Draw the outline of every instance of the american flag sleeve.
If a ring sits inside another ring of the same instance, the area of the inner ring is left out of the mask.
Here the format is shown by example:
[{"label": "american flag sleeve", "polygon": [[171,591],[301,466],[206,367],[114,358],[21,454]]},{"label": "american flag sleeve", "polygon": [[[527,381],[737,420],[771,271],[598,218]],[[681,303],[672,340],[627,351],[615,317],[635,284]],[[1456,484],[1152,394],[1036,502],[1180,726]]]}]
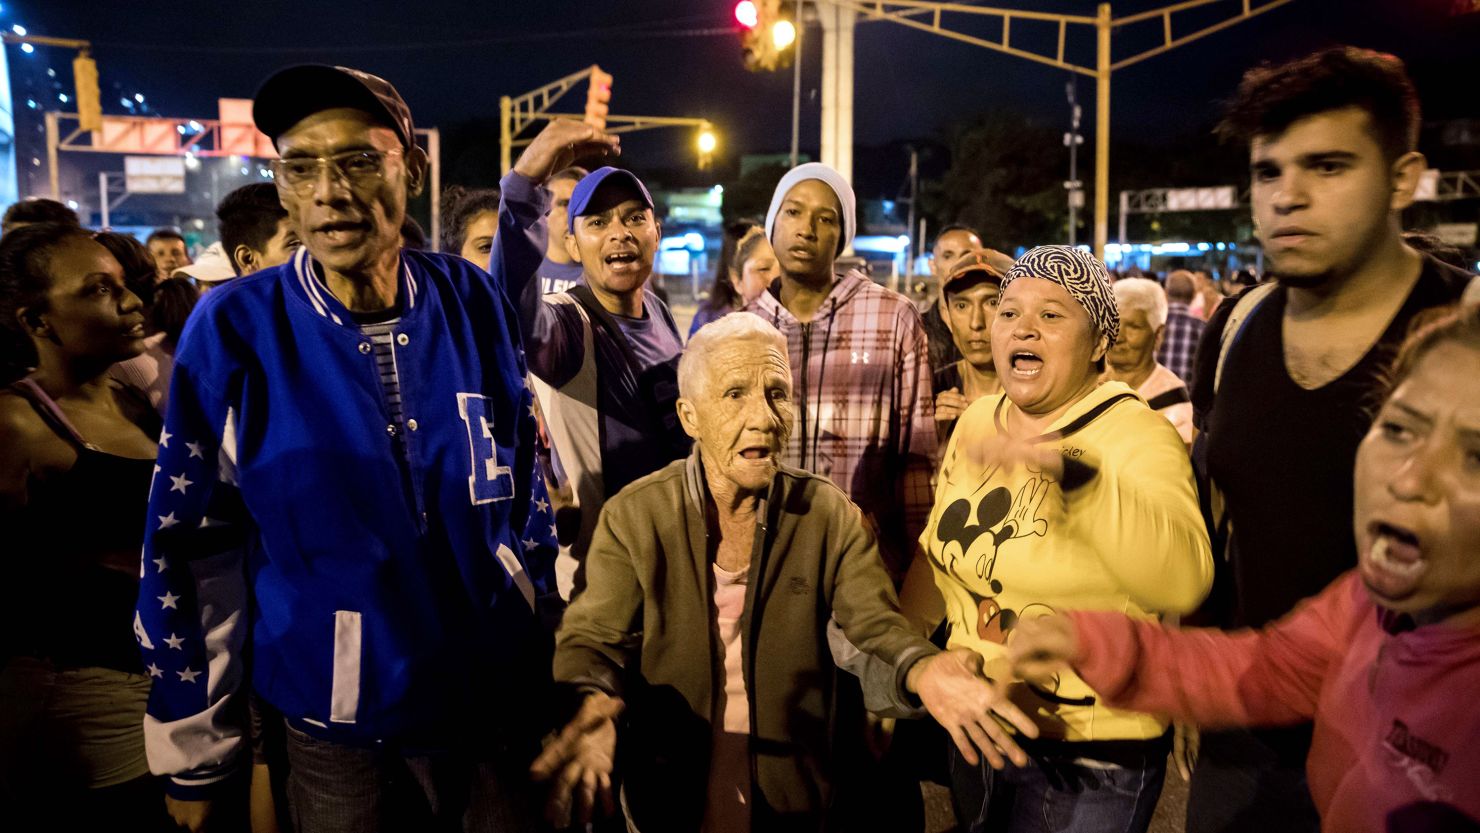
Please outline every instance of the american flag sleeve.
[{"label": "american flag sleeve", "polygon": [[[527,466],[529,489],[527,513],[523,519],[521,540],[524,563],[537,597],[549,597],[556,593],[555,563],[559,550],[555,520],[556,511],[550,502],[542,465],[534,452],[534,442],[528,442],[520,453],[521,466]],[[527,382],[521,406],[521,419],[528,422],[519,433],[521,437],[533,438],[535,433],[532,385]],[[557,596],[553,599],[546,598],[546,603],[558,605],[563,611],[563,605]],[[520,524],[520,519],[517,514],[511,518],[511,524]]]},{"label": "american flag sleeve", "polygon": [[152,685],[144,725],[147,758],[153,773],[170,776],[167,791],[178,799],[207,799],[232,773],[246,754],[243,649],[247,628],[247,594],[243,555],[252,529],[235,482],[235,412],[183,365],[177,363],[172,381],[170,408],[162,434],[150,496],[134,629]]}]

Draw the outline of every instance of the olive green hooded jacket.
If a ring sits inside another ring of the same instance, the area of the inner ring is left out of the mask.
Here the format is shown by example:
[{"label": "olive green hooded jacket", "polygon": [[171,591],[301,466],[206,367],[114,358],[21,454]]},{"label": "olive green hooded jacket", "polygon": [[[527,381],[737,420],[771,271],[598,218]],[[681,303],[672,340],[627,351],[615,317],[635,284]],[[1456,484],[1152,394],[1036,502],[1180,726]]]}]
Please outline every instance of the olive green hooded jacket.
[{"label": "olive green hooded jacket", "polygon": [[[713,605],[713,560],[718,534],[697,445],[691,455],[629,485],[605,504],[586,560],[587,586],[572,602],[556,635],[555,680],[600,689],[627,702],[617,744],[628,822],[642,833],[699,830],[703,821],[713,724],[723,719],[719,712],[724,670]],[[859,510],[830,480],[782,465],[760,507],[741,624],[743,665],[750,708],[751,741],[752,825],[755,830],[819,830],[829,827],[839,773],[862,748],[856,741],[857,687],[842,686],[826,634],[833,618],[854,646],[895,669],[895,694],[901,707],[908,701],[902,685],[909,666],[938,649],[909,630],[874,539]]]}]

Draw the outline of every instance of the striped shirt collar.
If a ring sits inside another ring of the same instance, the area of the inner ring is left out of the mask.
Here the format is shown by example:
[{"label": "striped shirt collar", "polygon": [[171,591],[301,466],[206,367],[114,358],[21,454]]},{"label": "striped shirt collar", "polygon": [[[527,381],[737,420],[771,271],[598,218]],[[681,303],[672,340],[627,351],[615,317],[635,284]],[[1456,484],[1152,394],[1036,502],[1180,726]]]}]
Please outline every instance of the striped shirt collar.
[{"label": "striped shirt collar", "polygon": [[[347,309],[328,289],[319,276],[319,272],[306,247],[300,247],[295,253],[291,262],[294,278],[310,304],[318,314],[331,320],[336,324],[342,325],[353,318]],[[408,312],[416,307],[419,285],[406,258],[402,256],[400,262],[404,288],[403,309]]]}]

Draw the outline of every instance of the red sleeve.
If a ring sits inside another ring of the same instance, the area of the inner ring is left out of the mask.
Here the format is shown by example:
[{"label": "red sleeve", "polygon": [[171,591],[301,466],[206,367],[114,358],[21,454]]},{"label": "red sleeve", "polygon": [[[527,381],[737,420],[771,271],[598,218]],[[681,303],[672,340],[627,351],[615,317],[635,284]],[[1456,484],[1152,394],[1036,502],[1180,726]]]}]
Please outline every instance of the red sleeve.
[{"label": "red sleeve", "polygon": [[1081,678],[1109,703],[1119,708],[1163,714],[1209,727],[1292,724],[1313,719],[1324,676],[1342,654],[1364,592],[1350,572],[1274,624],[1262,629],[1227,632],[1214,629],[1171,630],[1151,621],[1132,620],[1120,614],[1099,612],[1070,613],[1078,634],[1080,658],[1074,665]]}]

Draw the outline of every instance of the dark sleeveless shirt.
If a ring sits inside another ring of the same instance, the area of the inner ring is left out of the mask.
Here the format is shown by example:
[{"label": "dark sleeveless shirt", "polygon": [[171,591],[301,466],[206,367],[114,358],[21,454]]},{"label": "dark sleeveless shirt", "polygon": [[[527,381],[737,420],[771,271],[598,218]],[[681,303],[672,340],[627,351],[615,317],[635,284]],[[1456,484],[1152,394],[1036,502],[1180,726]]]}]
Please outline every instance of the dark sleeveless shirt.
[{"label": "dark sleeveless shirt", "polygon": [[[104,667],[131,673],[143,673],[138,646],[133,635],[133,612],[137,594],[148,495],[154,472],[154,460],[123,457],[104,452],[82,438],[52,399],[28,378],[8,388],[29,402],[44,422],[77,451],[77,462],[65,472],[29,480],[27,505],[5,520],[7,548],[7,588],[0,596],[0,641],[5,659],[18,655],[48,659],[59,668]],[[141,427],[157,433],[159,425]]]}]

